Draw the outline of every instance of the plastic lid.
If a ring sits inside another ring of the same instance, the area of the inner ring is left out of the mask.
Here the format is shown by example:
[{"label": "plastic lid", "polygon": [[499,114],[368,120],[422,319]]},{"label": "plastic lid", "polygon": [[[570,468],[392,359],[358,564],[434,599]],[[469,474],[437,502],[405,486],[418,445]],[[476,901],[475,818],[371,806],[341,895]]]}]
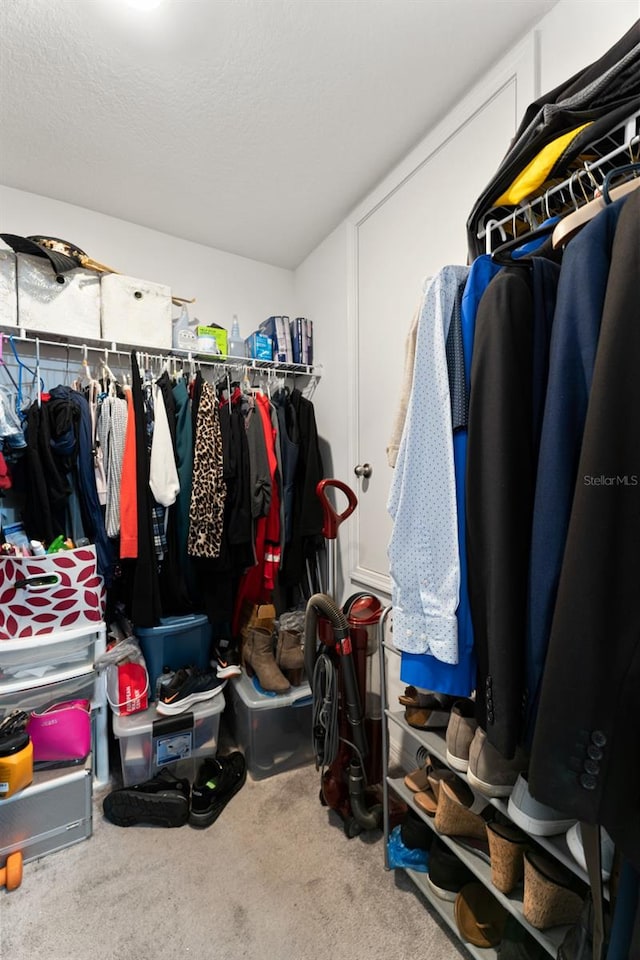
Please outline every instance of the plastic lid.
[{"label": "plastic lid", "polygon": [[141,627],[135,629],[136,636],[156,636],[164,634],[175,634],[183,630],[187,630],[205,625],[208,625],[208,618],[202,614],[193,614],[195,615],[178,616],[161,618],[159,626],[145,628]]},{"label": "plastic lid", "polygon": [[[165,715],[159,714],[155,707],[149,707],[147,710],[128,715],[112,715],[114,735],[118,738],[143,734],[152,732],[153,723],[158,720],[166,719]],[[193,714],[194,721],[221,713],[224,709],[225,704],[224,691],[207,700],[198,702],[185,709],[184,714]],[[173,714],[170,719],[179,719],[182,714]]]},{"label": "plastic lid", "polygon": [[311,702],[312,695],[310,685],[306,682],[297,687],[291,687],[286,693],[273,696],[260,694],[256,689],[252,680],[244,674],[240,677],[232,678],[232,685],[235,692],[246,706],[253,710],[269,710],[292,706],[307,706],[307,701]]}]

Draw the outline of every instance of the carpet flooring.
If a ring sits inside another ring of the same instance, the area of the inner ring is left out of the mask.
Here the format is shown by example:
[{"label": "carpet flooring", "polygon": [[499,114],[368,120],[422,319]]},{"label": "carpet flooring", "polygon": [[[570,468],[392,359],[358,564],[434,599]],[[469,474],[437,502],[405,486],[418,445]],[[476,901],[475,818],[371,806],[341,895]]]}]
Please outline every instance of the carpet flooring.
[{"label": "carpet flooring", "polygon": [[467,956],[435,917],[404,872],[385,871],[381,833],[366,834],[348,841],[335,814],[319,805],[319,777],[312,765],[255,782],[250,778],[214,824],[205,830],[140,826],[119,829],[103,818],[101,801],[106,791],[94,796],[93,837],[25,866],[22,886],[9,894],[0,888],[0,957],[10,960],[154,960],[167,957],[220,960],[398,960],[417,957],[432,960],[453,960]]}]

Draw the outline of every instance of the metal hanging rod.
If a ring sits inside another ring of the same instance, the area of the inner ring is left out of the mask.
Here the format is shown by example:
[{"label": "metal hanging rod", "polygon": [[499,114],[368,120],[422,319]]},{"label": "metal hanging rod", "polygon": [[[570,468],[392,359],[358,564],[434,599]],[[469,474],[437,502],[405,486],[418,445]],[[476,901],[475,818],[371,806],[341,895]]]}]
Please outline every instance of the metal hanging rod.
[{"label": "metal hanging rod", "polygon": [[[589,161],[574,161],[574,168],[568,177],[552,185],[538,195],[515,206],[503,216],[497,217],[499,213],[510,209],[506,206],[489,211],[491,215],[477,233],[478,239],[485,239],[486,253],[492,253],[492,238],[497,231],[501,243],[516,237],[518,223],[526,230],[536,229],[545,219],[577,209],[594,198],[594,191],[600,188],[606,174],[615,169],[623,155],[629,155],[633,161],[636,151],[640,150],[640,111],[636,111],[633,115],[598,140],[583,149],[582,154],[597,157]],[[600,176],[600,181],[595,177],[596,172]]]},{"label": "metal hanging rod", "polygon": [[322,373],[322,365],[299,364],[219,355],[203,358],[202,354],[176,349],[161,351],[146,347],[118,344],[112,341],[90,342],[71,341],[65,338],[55,339],[45,339],[21,327],[12,327],[2,326],[0,330],[0,334],[5,337],[13,336],[16,342],[32,344],[38,352],[42,346],[77,351],[85,360],[89,354],[96,354],[106,360],[110,354],[129,358],[132,352],[147,358],[149,362],[163,363],[169,360],[198,367],[209,368],[231,367],[251,371],[269,371],[296,376],[320,377]]}]

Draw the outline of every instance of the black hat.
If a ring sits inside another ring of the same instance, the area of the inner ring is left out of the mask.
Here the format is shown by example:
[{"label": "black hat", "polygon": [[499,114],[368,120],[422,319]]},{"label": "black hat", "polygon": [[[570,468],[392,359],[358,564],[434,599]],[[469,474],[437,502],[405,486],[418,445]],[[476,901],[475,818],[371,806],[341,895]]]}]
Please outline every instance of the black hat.
[{"label": "black hat", "polygon": [[[48,260],[55,274],[58,275],[76,268],[81,264],[82,251],[63,241],[59,241],[54,238],[34,237],[22,237],[11,234],[0,234],[0,238],[17,253],[32,255]],[[62,252],[63,249],[70,251],[77,251],[75,256],[68,252]]]}]

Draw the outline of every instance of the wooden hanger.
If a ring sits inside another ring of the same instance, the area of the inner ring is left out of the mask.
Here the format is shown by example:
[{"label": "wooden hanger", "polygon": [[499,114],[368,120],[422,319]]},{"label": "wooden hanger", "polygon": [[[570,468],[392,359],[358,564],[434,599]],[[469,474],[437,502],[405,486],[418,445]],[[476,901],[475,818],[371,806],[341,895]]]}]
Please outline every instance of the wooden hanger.
[{"label": "wooden hanger", "polygon": [[582,228],[609,204],[640,187],[640,177],[629,180],[609,190],[609,184],[612,177],[624,172],[640,171],[640,164],[629,164],[611,171],[607,176],[602,187],[602,195],[596,197],[564,218],[555,228],[552,237],[552,244],[554,249],[569,242]]}]

